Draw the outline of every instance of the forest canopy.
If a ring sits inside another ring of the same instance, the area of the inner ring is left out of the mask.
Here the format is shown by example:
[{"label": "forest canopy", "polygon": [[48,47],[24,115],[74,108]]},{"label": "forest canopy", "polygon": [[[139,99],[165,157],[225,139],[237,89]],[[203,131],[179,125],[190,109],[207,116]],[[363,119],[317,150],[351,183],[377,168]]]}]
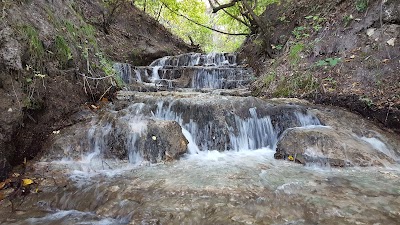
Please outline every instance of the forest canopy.
[{"label": "forest canopy", "polygon": [[175,34],[185,40],[185,41],[194,45],[199,45],[205,52],[231,52],[237,49],[248,35],[258,32],[260,27],[259,17],[264,11],[268,4],[279,2],[279,0],[135,0],[134,4],[168,28]]}]

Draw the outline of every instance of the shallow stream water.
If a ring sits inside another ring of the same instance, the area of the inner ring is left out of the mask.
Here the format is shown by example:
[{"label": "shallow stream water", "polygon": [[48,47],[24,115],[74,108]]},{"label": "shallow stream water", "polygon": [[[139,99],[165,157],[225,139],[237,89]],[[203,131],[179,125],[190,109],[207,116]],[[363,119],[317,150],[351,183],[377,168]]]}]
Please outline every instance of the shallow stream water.
[{"label": "shallow stream water", "polygon": [[304,166],[285,161],[274,160],[272,149],[259,149],[234,152],[224,152],[212,151],[189,155],[178,161],[164,164],[152,164],[133,165],[126,162],[100,159],[92,156],[81,161],[62,161],[37,164],[38,171],[44,172],[46,179],[41,187],[42,193],[32,195],[21,206],[22,210],[5,218],[7,206],[2,208],[1,224],[398,224],[400,217],[400,171],[398,167],[388,168],[335,168],[312,166]]}]

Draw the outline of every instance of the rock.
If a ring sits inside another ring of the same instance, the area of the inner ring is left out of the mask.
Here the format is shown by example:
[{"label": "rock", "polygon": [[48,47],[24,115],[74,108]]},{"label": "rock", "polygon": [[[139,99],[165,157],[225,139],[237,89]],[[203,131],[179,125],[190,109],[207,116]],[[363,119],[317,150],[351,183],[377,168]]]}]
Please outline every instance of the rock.
[{"label": "rock", "polygon": [[0,181],[1,181],[7,178],[9,173],[10,173],[11,169],[12,169],[11,166],[5,158],[0,158]]},{"label": "rock", "polygon": [[149,122],[146,133],[139,141],[139,150],[144,158],[145,159],[151,162],[161,162],[159,161],[178,159],[180,155],[186,153],[187,149],[188,142],[182,133],[182,129],[178,123],[174,121],[153,121],[155,120]]},{"label": "rock", "polygon": [[395,162],[392,158],[382,152],[366,141],[352,133],[344,130],[340,130],[329,127],[317,126],[319,127],[293,128],[288,129],[282,136],[278,142],[275,158],[279,159],[291,157],[296,161],[302,164],[308,164],[312,163],[325,164],[336,167],[351,166],[380,166]]},{"label": "rock", "polygon": [[400,21],[400,2],[396,0],[387,0],[389,1],[385,1],[383,5],[383,9],[382,14],[383,12],[383,18],[382,18],[384,22],[393,23],[399,23]]},{"label": "rock", "polygon": [[58,160],[63,158],[78,159],[83,155],[100,150],[102,155],[107,158],[129,159],[132,163],[142,159],[153,163],[177,159],[187,151],[187,146],[188,142],[184,136],[181,128],[177,122],[173,121],[164,121],[142,118],[140,119],[128,116],[122,112],[118,114],[114,113],[106,113],[102,116],[91,121],[80,123],[62,130],[57,134],[52,134],[52,138],[47,143],[45,149],[49,149],[42,155],[41,160],[47,161]]},{"label": "rock", "polygon": [[14,35],[12,29],[8,27],[7,27],[3,29],[0,29],[0,67],[1,69],[1,64],[7,68],[15,70],[22,70],[21,55],[21,47],[17,40],[16,41],[13,37]]}]

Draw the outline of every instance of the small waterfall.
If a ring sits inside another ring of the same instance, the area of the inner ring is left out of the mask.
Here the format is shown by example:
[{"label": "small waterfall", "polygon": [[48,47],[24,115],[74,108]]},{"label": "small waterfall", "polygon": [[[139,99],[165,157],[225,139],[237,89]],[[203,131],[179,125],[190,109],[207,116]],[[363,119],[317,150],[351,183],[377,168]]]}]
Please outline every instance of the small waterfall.
[{"label": "small waterfall", "polygon": [[158,80],[160,80],[159,71],[160,68],[162,68],[162,66],[154,66],[152,72],[152,74],[151,81],[154,82]]},{"label": "small waterfall", "polygon": [[139,71],[137,70],[135,70],[135,72],[136,78],[138,82],[143,82],[142,77]]},{"label": "small waterfall", "polygon": [[[227,135],[224,134],[214,121],[210,121],[201,127],[199,125],[199,121],[194,121],[191,119],[187,124],[182,119],[184,112],[176,112],[172,110],[172,106],[177,102],[172,102],[167,105],[163,101],[159,101],[157,104],[156,112],[152,114],[157,118],[167,120],[174,120],[180,124],[185,135],[189,142],[190,153],[196,153],[200,150],[204,151],[211,150],[232,150],[236,151],[247,150],[254,150],[264,148],[275,148],[278,138],[278,131],[275,129],[269,116],[260,117],[257,115],[256,108],[250,108],[249,111],[250,117],[243,119],[236,115],[232,115],[234,119],[233,123],[229,124],[227,130]],[[212,147],[221,142],[226,144],[218,149]]]},{"label": "small waterfall", "polygon": [[141,67],[134,67],[134,77],[128,79],[128,76],[133,76],[129,73],[124,72],[129,68],[121,67],[125,64],[118,63],[114,66],[119,74],[127,84],[133,79],[143,83],[147,83],[159,88],[161,87],[169,89],[178,88],[188,88],[201,89],[205,88],[220,89],[230,89],[242,87],[252,81],[253,75],[253,70],[237,64],[235,54],[225,53],[212,53],[208,54],[194,53],[189,53],[176,56],[167,56],[153,61],[149,66]]},{"label": "small waterfall", "polygon": [[297,119],[302,127],[311,126],[315,125],[313,126],[321,125],[321,123],[318,118],[311,114],[307,112],[308,113],[303,113],[298,111],[294,113]]},{"label": "small waterfall", "polygon": [[[232,149],[237,150],[250,150],[259,149],[267,147],[273,149],[277,143],[278,135],[272,124],[270,116],[267,116],[259,119],[255,108],[250,108],[249,110],[251,117],[247,119],[242,119],[235,115],[235,123],[236,127],[230,127],[230,138]],[[236,128],[237,132],[234,132]]]},{"label": "small waterfall", "polygon": [[[131,69],[131,65],[127,63],[115,63],[113,67],[116,72],[116,73],[126,84],[130,84],[131,82],[131,78],[132,74]],[[137,76],[136,70],[135,72],[136,76]],[[140,80],[142,79],[137,79]]]}]

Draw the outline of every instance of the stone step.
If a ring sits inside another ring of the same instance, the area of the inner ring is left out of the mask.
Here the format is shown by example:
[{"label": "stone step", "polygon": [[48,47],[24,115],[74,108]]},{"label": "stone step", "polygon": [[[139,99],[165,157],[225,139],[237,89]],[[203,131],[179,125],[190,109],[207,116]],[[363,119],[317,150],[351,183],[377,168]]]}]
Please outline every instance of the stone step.
[{"label": "stone step", "polygon": [[149,66],[164,66],[162,67],[169,66],[229,66],[229,65],[233,66],[237,65],[237,59],[236,54],[228,53],[212,53],[208,54],[194,53],[188,53],[175,56],[167,56],[156,60]]}]

